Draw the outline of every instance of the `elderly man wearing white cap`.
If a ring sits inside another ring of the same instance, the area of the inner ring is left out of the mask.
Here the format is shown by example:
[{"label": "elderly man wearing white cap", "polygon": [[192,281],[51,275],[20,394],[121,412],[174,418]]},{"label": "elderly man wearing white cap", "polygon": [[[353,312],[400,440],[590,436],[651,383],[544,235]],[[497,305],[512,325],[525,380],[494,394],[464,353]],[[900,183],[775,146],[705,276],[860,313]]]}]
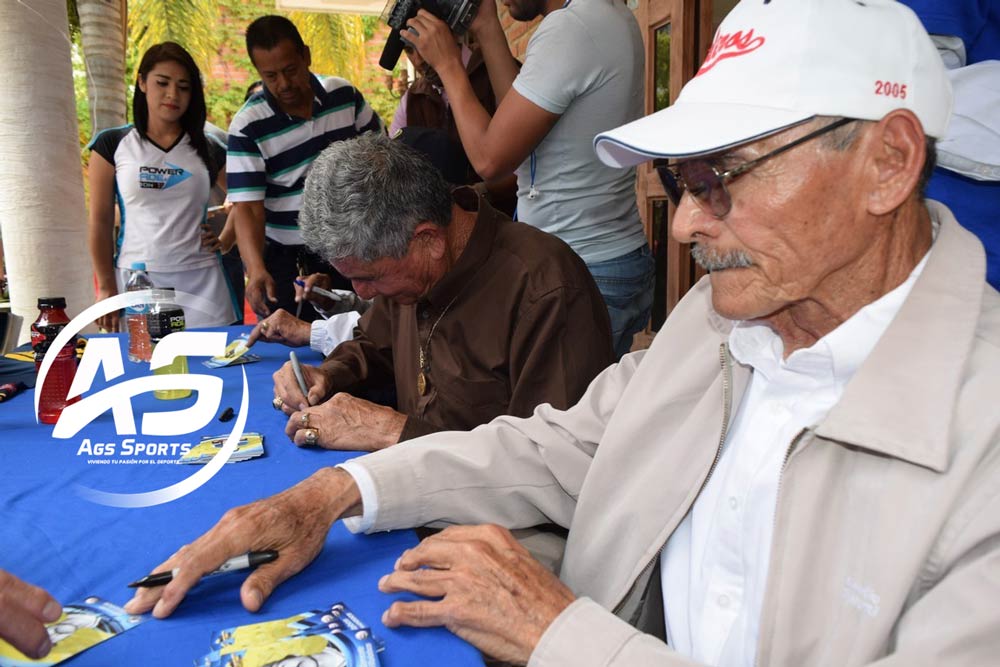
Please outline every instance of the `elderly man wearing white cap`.
[{"label": "elderly man wearing white cap", "polygon": [[[470,433],[431,435],[317,474],[280,496],[238,510],[164,566],[194,573],[210,571],[227,557],[252,549],[281,548],[282,558],[250,575],[241,592],[254,610],[274,587],[312,559],[330,522],[345,516],[355,529],[375,531],[426,524],[502,524],[453,526],[406,552],[379,585],[384,592],[410,591],[432,599],[391,603],[383,619],[387,625],[444,625],[494,657],[536,667],[562,665],[986,665],[1000,655],[1000,336],[1000,295],[985,283],[983,248],[942,205],[922,199],[921,182],[933,163],[933,141],[947,126],[951,94],[941,61],[912,11],[891,0],[743,0],[723,23],[703,67],[671,108],[596,138],[601,159],[621,166],[661,157],[660,175],[675,204],[674,235],[695,244],[694,256],[710,273],[677,307],[647,353],[633,353],[598,377],[578,404],[565,412],[541,407],[528,419],[500,418]],[[553,521],[571,529],[558,579],[529,558],[505,529]],[[171,614],[197,575],[167,586],[153,613]],[[148,609],[160,595],[146,591],[131,610]]]}]

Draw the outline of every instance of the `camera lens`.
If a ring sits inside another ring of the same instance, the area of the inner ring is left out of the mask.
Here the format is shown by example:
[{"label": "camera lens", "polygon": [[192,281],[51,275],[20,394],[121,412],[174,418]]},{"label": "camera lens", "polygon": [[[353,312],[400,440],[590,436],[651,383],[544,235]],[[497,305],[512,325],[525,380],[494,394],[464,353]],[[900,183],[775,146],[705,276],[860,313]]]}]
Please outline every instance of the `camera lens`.
[{"label": "camera lens", "polygon": [[463,35],[468,29],[478,9],[481,0],[389,0],[382,14],[382,18],[392,29],[379,61],[380,66],[390,71],[395,68],[404,45],[400,32],[406,28],[406,22],[416,15],[418,10],[423,8],[446,23],[456,37]]}]

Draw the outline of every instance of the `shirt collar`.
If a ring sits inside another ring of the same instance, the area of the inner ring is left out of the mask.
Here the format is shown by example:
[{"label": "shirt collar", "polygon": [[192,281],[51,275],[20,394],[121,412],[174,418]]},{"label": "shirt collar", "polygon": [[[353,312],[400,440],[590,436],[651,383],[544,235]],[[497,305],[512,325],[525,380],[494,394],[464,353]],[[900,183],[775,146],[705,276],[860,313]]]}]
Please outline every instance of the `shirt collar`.
[{"label": "shirt collar", "polygon": [[[313,115],[315,116],[317,112],[321,111],[321,96],[326,92],[322,84],[318,77],[314,74],[310,72],[310,86],[313,92]],[[291,115],[283,110],[279,104],[277,99],[271,93],[267,86],[263,86],[263,92],[264,96],[269,105],[276,114],[280,114],[290,119],[301,119],[301,117]]]},{"label": "shirt collar", "polygon": [[474,227],[464,249],[456,262],[429,292],[424,300],[436,309],[446,308],[457,296],[462,289],[469,283],[491,253],[498,223],[498,213],[470,187],[456,188],[452,195],[454,202],[467,211],[478,211]]},{"label": "shirt collar", "polygon": [[957,413],[955,407],[975,370],[969,365],[984,323],[984,298],[991,289],[985,281],[985,255],[977,238],[959,225],[947,207],[928,199],[927,208],[939,228],[922,273],[894,319],[845,390],[844,395],[816,430],[819,437],[848,443],[939,471],[946,470],[961,440],[955,436],[963,426],[955,420],[975,418]]}]

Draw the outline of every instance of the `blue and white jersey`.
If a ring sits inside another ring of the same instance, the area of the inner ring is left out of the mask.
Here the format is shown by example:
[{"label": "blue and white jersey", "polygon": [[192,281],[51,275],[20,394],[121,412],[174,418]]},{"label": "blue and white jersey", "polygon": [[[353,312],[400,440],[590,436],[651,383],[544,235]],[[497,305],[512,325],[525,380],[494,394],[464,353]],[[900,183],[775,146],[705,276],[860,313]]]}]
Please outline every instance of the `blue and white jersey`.
[{"label": "blue and white jersey", "polygon": [[[201,225],[205,220],[210,190],[217,172],[209,170],[184,133],[172,147],[162,147],[142,136],[134,126],[128,126],[101,131],[88,147],[112,164],[115,170],[115,195],[121,218],[120,231],[116,243],[116,267],[129,268],[132,262],[145,262],[149,271],[170,271],[199,268],[217,265],[216,254],[201,247]],[[209,138],[208,143],[213,162],[221,167],[224,162],[224,148]]]},{"label": "blue and white jersey", "polygon": [[266,236],[282,244],[297,245],[303,243],[297,222],[306,175],[315,157],[334,141],[349,139],[368,131],[383,131],[382,122],[365,100],[362,94],[347,81],[336,77],[319,77],[312,75],[312,86],[314,93],[312,116],[309,120],[292,116],[282,111],[274,97],[266,90],[251,97],[236,115],[230,125],[227,158],[227,175],[228,195],[232,202],[263,201],[265,209]]}]

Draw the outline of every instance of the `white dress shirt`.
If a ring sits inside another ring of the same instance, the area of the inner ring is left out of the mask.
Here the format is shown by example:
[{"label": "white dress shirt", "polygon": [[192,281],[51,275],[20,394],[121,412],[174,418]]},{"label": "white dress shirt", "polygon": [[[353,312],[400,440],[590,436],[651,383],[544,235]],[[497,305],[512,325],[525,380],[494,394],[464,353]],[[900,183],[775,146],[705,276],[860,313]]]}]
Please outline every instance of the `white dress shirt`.
[{"label": "white dress shirt", "polygon": [[354,311],[335,314],[327,318],[314,320],[311,324],[310,333],[310,348],[326,356],[343,341],[353,339],[354,331],[361,314]]},{"label": "white dress shirt", "polygon": [[902,285],[867,306],[808,348],[795,351],[784,360],[782,340],[767,325],[741,321],[730,334],[729,347],[736,362],[753,368],[751,381],[733,419],[717,466],[686,517],[668,540],[660,560],[668,643],[681,654],[711,665],[731,667],[754,665],[759,632],[759,620],[767,579],[774,518],[782,468],[792,442],[802,429],[817,426],[841,397],[846,386],[897,313],[927,261],[925,256]]}]

